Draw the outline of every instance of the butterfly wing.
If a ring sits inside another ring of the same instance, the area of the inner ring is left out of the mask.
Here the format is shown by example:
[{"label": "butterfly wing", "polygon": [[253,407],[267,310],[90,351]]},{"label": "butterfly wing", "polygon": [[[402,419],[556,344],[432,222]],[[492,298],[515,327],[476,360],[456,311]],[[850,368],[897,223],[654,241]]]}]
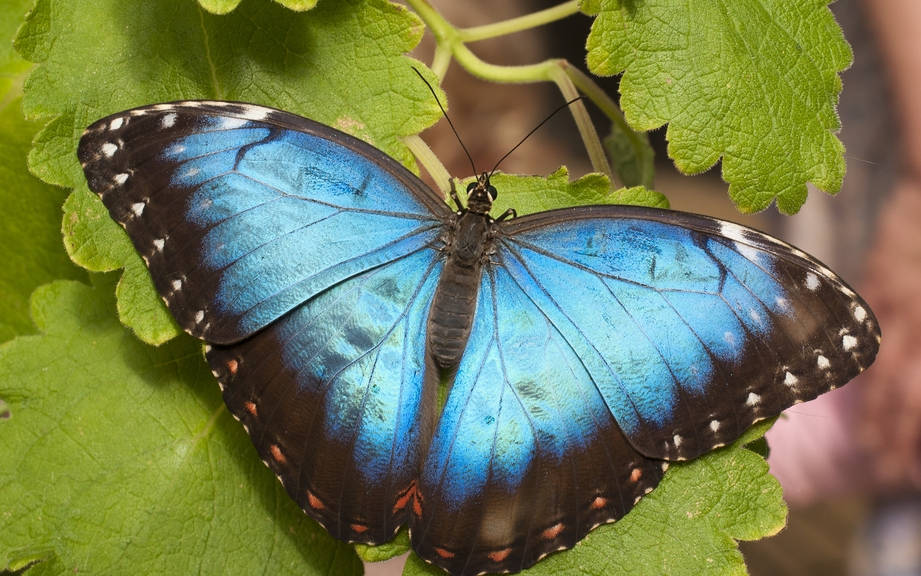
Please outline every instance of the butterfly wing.
[{"label": "butterfly wing", "polygon": [[490,266],[483,276],[472,333],[445,405],[423,469],[411,524],[412,547],[424,558],[457,575],[521,570],[553,551],[571,547],[595,526],[627,514],[637,499],[657,485],[664,469],[661,461],[646,458],[628,443],[576,352],[503,266]]},{"label": "butterfly wing", "polygon": [[421,181],[392,159],[371,146],[331,128],[285,112],[247,104],[190,101],[149,106],[109,116],[88,127],[77,150],[91,189],[100,195],[113,218],[123,225],[150,269],[154,284],[183,330],[212,343],[232,343],[249,336],[324,289],[365,270],[378,266],[434,241],[449,210]]},{"label": "butterfly wing", "polygon": [[842,385],[872,363],[879,346],[879,326],[865,302],[828,268],[803,252],[759,232],[738,225],[701,216],[646,208],[601,206],[547,212],[518,219],[505,225],[500,261],[578,355],[630,443],[649,458],[688,459],[733,441],[754,422],[779,414],[783,409]]},{"label": "butterfly wing", "polygon": [[[751,424],[847,382],[873,361],[879,344],[879,329],[867,305],[831,271],[804,253],[753,230],[705,217],[643,208],[603,206],[545,212],[500,223],[499,240],[483,280],[473,331],[424,465],[412,527],[413,545],[423,556],[455,574],[517,570],[558,549],[570,547],[598,524],[623,516],[638,498],[660,482],[662,460],[689,459],[734,440]],[[436,520],[446,509],[458,520],[447,525]]]},{"label": "butterfly wing", "polygon": [[338,538],[367,542],[387,541],[404,520],[435,410],[423,387],[425,317],[438,274],[441,221],[451,210],[416,177],[380,151],[338,131],[288,113],[252,105],[216,102],[180,102],[139,108],[102,119],[87,129],[77,150],[91,189],[99,193],[113,218],[123,225],[147,264],[158,291],[183,329],[211,344],[206,354],[232,413],[244,423],[261,457],[278,475],[294,500]]},{"label": "butterfly wing", "polygon": [[423,385],[426,317],[441,266],[437,251],[427,248],[338,284],[285,315],[271,327],[236,345],[210,347],[206,355],[224,392],[225,403],[247,429],[262,459],[276,473],[293,499],[335,537],[349,541],[381,543],[389,540],[406,519],[423,449],[431,435],[435,413],[434,387]]}]

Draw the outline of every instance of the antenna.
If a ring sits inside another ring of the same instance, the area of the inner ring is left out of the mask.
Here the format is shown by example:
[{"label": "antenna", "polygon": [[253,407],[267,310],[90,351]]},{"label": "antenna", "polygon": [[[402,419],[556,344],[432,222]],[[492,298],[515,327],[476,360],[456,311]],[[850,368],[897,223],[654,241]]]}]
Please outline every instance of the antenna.
[{"label": "antenna", "polygon": [[[523,137],[520,141],[498,160],[492,169],[487,175],[485,172],[487,182],[500,165],[500,164],[528,139],[533,134],[559,112],[576,102],[583,99],[583,96],[578,96],[559,106]],[[444,108],[432,86],[414,65],[412,68],[429,89],[456,137],[467,157],[473,170],[475,176],[478,174],[472,157],[447,113]]]},{"label": "antenna", "polygon": [[420,71],[414,66],[412,68],[429,89],[442,112],[444,117],[447,121],[466,155],[470,163],[473,170],[473,174],[476,175],[477,171],[472,157],[447,113],[444,108],[432,86],[424,77]]},{"label": "antenna", "polygon": [[530,131],[513,147],[504,155],[498,160],[493,168],[488,174],[487,179],[490,179],[493,174],[502,162],[513,152],[519,147],[532,135],[555,115],[572,104],[582,99],[584,99],[581,95],[566,102],[558,107],[539,123]]}]

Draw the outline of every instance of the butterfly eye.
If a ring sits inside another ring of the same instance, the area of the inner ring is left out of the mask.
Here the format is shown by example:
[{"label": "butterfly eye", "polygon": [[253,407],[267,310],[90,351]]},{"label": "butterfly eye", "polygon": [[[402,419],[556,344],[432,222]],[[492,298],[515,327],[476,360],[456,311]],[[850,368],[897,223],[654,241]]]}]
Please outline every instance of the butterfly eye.
[{"label": "butterfly eye", "polygon": [[497,198],[498,194],[497,189],[493,186],[488,184],[487,188],[487,192],[491,201],[493,201]]},{"label": "butterfly eye", "polygon": [[477,187],[478,183],[479,182],[472,182],[468,185],[466,190],[468,195]]}]

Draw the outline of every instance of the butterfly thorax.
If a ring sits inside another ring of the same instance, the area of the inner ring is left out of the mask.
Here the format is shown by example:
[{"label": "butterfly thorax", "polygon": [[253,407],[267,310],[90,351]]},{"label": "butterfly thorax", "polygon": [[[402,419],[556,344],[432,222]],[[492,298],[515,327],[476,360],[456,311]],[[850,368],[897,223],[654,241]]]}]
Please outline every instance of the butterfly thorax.
[{"label": "butterfly thorax", "polygon": [[468,208],[459,212],[445,239],[445,263],[428,315],[428,352],[435,363],[441,370],[450,372],[456,369],[466,346],[470,334],[477,303],[483,264],[487,259],[490,249],[491,230],[495,223],[488,213],[496,190],[490,186],[484,175],[479,182],[468,187]]}]

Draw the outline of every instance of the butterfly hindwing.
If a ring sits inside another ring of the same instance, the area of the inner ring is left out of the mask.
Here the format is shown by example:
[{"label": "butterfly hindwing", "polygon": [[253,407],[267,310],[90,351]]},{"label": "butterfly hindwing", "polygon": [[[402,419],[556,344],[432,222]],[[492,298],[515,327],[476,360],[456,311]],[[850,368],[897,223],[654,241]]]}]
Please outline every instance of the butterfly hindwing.
[{"label": "butterfly hindwing", "polygon": [[340,283],[292,311],[271,326],[239,344],[209,347],[207,357],[224,391],[224,401],[249,432],[263,460],[278,475],[291,497],[338,539],[382,544],[405,522],[419,468],[422,448],[427,443],[435,415],[433,387],[423,387],[426,316],[440,267],[435,250],[424,249]]},{"label": "butterfly hindwing", "polygon": [[570,547],[597,525],[625,515],[638,498],[657,485],[662,475],[662,462],[644,457],[627,442],[578,356],[504,267],[489,267],[483,276],[473,330],[447,400],[422,473],[411,531],[412,543],[419,554],[454,574],[515,571],[530,565],[548,553]]},{"label": "butterfly hindwing", "polygon": [[330,128],[292,114],[252,105],[220,102],[179,102],[139,108],[104,118],[88,128],[77,150],[91,189],[100,195],[114,219],[123,225],[148,266],[157,289],[183,329],[212,343],[232,343],[254,333],[307,299],[342,280],[435,241],[442,217],[451,212],[425,185],[395,161],[369,145]]},{"label": "butterfly hindwing", "polygon": [[701,216],[652,209],[620,206],[599,206],[547,212],[519,218],[504,225],[499,261],[563,336],[586,367],[614,417],[634,447],[649,458],[688,459],[735,440],[749,425],[846,383],[873,361],[879,344],[879,328],[867,305],[838,276],[804,253],[754,230]]}]

